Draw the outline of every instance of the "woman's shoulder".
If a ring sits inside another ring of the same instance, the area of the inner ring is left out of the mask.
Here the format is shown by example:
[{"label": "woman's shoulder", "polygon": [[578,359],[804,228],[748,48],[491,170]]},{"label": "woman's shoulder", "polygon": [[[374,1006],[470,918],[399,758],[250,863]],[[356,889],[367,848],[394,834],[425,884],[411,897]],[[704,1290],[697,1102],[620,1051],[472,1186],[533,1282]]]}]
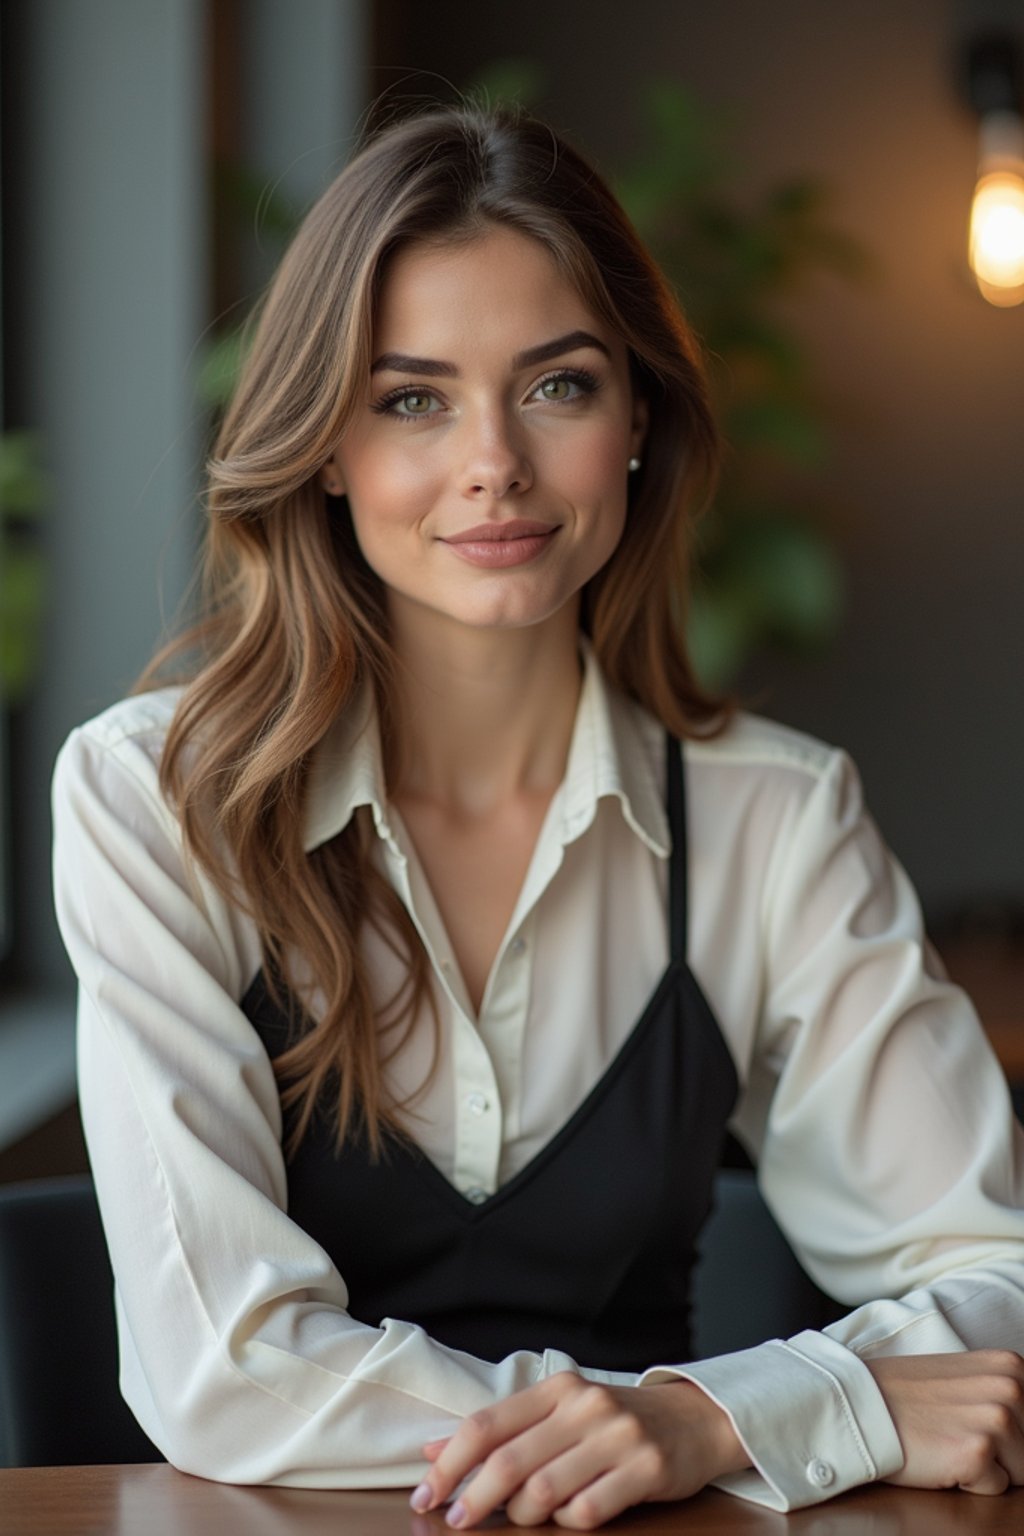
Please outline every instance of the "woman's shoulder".
[{"label": "woman's shoulder", "polygon": [[837,758],[846,757],[840,749],[810,734],[752,712],[740,710],[733,715],[724,730],[712,737],[697,737],[687,740],[685,749],[688,762],[709,767],[730,765],[765,770],[777,769],[817,781],[833,769]]},{"label": "woman's shoulder", "polygon": [[72,735],[80,733],[97,744],[115,750],[126,742],[144,740],[157,743],[162,746],[183,690],[179,685],[128,696],[119,700],[80,725]]},{"label": "woman's shoulder", "polygon": [[122,699],[72,730],[58,755],[54,777],[57,790],[82,781],[95,782],[112,772],[120,777],[127,775],[158,799],[159,768],[167,735],[183,690],[179,687],[167,687]]},{"label": "woman's shoulder", "polygon": [[[121,1022],[129,1022],[142,991],[155,985],[158,992],[172,971],[176,980],[192,973],[197,999],[210,976],[235,999],[240,997],[259,967],[259,937],[243,906],[223,891],[204,864],[187,850],[181,821],[160,783],[161,760],[183,689],[164,688],[121,700],[72,730],[58,755],[53,776],[54,890],[58,919],[79,977],[94,1000],[115,995],[108,984],[111,965],[123,980],[139,962],[138,982]],[[126,957],[125,942],[134,952]]]},{"label": "woman's shoulder", "polygon": [[752,714],[742,714],[717,738],[688,745],[686,781],[690,839],[695,870],[715,869],[737,902],[744,891],[760,893],[761,910],[775,922],[815,901],[839,923],[838,909],[859,899],[879,913],[887,902],[906,900],[908,914],[915,910],[913,892],[871,810],[857,766],[847,751],[807,733]]},{"label": "woman's shoulder", "polygon": [[859,814],[864,809],[859,773],[847,752],[813,735],[750,712],[739,711],[716,737],[688,740],[685,747],[688,787],[697,813],[717,821],[720,817],[779,835],[797,825],[808,811],[827,824]]}]

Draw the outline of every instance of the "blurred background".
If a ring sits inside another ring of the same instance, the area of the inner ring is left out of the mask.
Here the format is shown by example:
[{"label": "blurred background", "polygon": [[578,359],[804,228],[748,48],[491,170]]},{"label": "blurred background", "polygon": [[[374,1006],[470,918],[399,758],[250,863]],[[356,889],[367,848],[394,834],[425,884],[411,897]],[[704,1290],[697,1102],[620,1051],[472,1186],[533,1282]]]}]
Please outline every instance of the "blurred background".
[{"label": "blurred background", "polygon": [[73,983],[50,912],[48,784],[54,756],[69,729],[125,692],[184,601],[200,528],[197,494],[208,436],[237,358],[237,330],[303,210],[345,161],[366,120],[469,90],[523,99],[597,161],[662,259],[708,346],[718,406],[731,447],[721,497],[702,529],[692,638],[707,677],[737,689],[753,707],[848,748],[860,766],[875,816],[918,887],[938,948],[975,995],[1014,1081],[1024,1078],[1024,613],[1024,305],[987,303],[967,266],[967,230],[979,159],[978,84],[966,66],[971,43],[997,34],[1024,46],[1024,0],[706,0],[574,0],[515,7],[395,0],[3,0],[0,22],[2,381],[0,628],[3,935],[0,969],[0,1179],[78,1168],[82,1156],[73,1101]]}]

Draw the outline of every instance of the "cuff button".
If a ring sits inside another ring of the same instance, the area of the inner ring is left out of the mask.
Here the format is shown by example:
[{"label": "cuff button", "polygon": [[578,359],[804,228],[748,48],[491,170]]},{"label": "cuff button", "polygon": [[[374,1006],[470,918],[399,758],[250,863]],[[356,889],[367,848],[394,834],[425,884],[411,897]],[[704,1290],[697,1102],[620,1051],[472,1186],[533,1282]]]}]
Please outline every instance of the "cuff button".
[{"label": "cuff button", "polygon": [[809,1482],[819,1488],[829,1487],[835,1480],[835,1470],[827,1461],[815,1458],[810,1461],[806,1468],[806,1475]]}]

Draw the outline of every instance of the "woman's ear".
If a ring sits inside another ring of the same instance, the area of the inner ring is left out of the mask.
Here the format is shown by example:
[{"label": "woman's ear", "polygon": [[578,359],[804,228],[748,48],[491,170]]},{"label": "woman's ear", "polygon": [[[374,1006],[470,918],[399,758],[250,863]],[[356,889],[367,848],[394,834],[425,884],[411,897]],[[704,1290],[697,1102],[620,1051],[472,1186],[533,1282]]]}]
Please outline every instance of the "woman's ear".
[{"label": "woman's ear", "polygon": [[339,497],[345,495],[345,487],[333,454],[321,468],[319,475],[322,487],[328,495]]},{"label": "woman's ear", "polygon": [[630,443],[630,457],[641,458],[649,424],[649,407],[646,398],[638,394],[634,394],[633,405],[633,414]]}]

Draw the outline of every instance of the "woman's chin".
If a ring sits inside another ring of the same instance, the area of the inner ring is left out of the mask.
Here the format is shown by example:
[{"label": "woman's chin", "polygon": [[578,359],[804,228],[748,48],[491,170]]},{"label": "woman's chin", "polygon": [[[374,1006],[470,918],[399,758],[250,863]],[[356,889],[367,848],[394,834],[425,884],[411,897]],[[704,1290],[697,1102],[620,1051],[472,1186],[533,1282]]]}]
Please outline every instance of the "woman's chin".
[{"label": "woman's chin", "polygon": [[425,625],[464,631],[467,635],[490,632],[514,632],[537,627],[558,627],[562,624],[575,629],[579,610],[579,592],[573,592],[569,596],[548,594],[502,593],[471,601],[453,603],[442,607],[435,604],[423,605],[392,593],[389,600],[389,610],[399,629],[409,634],[423,633]]}]

